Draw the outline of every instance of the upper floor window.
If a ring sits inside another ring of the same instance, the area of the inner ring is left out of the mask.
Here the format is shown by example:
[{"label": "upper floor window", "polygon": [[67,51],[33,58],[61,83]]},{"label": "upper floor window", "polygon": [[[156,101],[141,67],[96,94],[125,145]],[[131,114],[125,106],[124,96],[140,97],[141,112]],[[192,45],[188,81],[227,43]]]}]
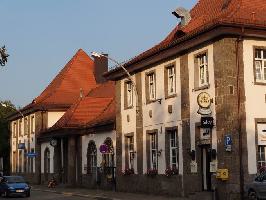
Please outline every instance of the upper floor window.
[{"label": "upper floor window", "polygon": [[133,91],[134,93],[133,89],[133,85],[131,81],[127,81],[126,83],[125,81],[125,108],[131,108],[133,105]]},{"label": "upper floor window", "polygon": [[28,124],[28,119],[26,116],[24,119],[24,131],[25,135],[28,134],[28,127],[29,129]]},{"label": "upper floor window", "polygon": [[203,53],[198,54],[195,56],[195,60],[194,77],[194,83],[195,89],[210,85],[209,84],[209,80],[208,63],[208,56],[207,52],[203,52]]},{"label": "upper floor window", "polygon": [[149,100],[155,100],[156,96],[155,89],[156,89],[155,84],[155,73],[151,73],[147,75],[148,81],[148,87],[149,95],[148,93],[149,97]]},{"label": "upper floor window", "polygon": [[174,95],[176,92],[176,80],[175,65],[173,64],[169,65],[171,66],[166,66],[165,69],[165,96],[168,97]]},{"label": "upper floor window", "polygon": [[19,136],[22,136],[22,120],[19,120]]},{"label": "upper floor window", "polygon": [[208,67],[207,61],[207,57],[206,53],[204,54],[202,54],[198,56],[198,60],[199,74],[199,86],[202,86],[208,84],[208,71],[207,67]]},{"label": "upper floor window", "polygon": [[31,123],[30,121],[31,127],[30,125],[31,129],[31,133],[34,133],[35,129],[35,125],[34,116],[31,116]]},{"label": "upper floor window", "polygon": [[16,137],[17,133],[17,123],[15,121],[13,124],[13,137]]},{"label": "upper floor window", "polygon": [[264,49],[255,49],[255,59],[254,63],[255,71],[255,77],[257,82],[265,82],[266,84],[266,50]]}]

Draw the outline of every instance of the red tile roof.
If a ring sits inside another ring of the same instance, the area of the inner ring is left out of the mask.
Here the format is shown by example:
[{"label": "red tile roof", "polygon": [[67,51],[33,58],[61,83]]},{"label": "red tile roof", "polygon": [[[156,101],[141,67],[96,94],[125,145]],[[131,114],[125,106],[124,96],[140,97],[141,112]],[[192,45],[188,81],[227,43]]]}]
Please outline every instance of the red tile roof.
[{"label": "red tile roof", "polygon": [[78,99],[78,101],[74,104],[67,111],[57,122],[57,123],[46,132],[42,134],[46,134],[52,131],[69,128],[81,128],[92,127],[103,124],[108,123],[114,123],[115,119],[115,89],[114,82],[109,81],[98,86],[89,92],[88,95],[83,98]]},{"label": "red tile roof", "polygon": [[174,44],[177,39],[181,39],[182,37],[194,34],[203,30],[210,25],[226,23],[233,24],[246,24],[258,26],[266,27],[266,0],[204,0],[199,0],[198,2],[190,12],[191,16],[191,21],[185,26],[181,28],[178,24],[164,40],[150,49],[144,52],[133,58],[124,65],[129,66],[151,56],[164,49]]},{"label": "red tile roof", "polygon": [[69,107],[76,101],[80,94],[80,89],[82,89],[85,95],[92,89],[96,87],[96,82],[94,74],[94,62],[84,51],[80,49],[73,57],[53,80],[39,96],[33,100],[34,101],[22,110],[26,110],[33,107],[41,107],[45,109],[52,107],[56,108],[57,107],[64,106]]}]

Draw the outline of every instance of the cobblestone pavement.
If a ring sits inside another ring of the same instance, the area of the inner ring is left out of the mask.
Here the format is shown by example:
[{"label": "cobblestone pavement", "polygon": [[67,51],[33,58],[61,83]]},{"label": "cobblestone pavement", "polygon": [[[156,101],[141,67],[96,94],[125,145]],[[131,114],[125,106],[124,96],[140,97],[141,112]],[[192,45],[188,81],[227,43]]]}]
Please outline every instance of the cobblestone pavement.
[{"label": "cobblestone pavement", "polygon": [[[69,198],[64,198],[64,200],[73,199],[81,199],[112,200],[189,200],[186,198],[182,198],[172,197],[148,195],[142,194],[126,193],[110,191],[97,190],[93,190],[81,188],[68,188],[59,186],[54,189],[50,189],[44,186],[36,185],[32,187],[32,194],[37,193],[41,193],[45,194],[44,196],[56,195],[60,195]],[[38,198],[38,200],[43,200],[39,198]],[[51,199],[53,198],[49,198],[47,199]]]}]

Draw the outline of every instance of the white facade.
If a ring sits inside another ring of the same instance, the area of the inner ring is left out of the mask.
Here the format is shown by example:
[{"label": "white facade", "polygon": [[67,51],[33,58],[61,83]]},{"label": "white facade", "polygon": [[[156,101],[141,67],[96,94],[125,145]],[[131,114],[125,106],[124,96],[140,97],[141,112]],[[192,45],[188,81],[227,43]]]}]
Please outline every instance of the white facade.
[{"label": "white facade", "polygon": [[100,151],[100,145],[104,144],[106,138],[111,138],[112,142],[113,142],[114,152],[114,162],[116,159],[116,132],[114,129],[113,131],[103,132],[98,132],[95,134],[91,134],[82,136],[82,174],[87,174],[87,151],[88,145],[90,141],[94,141],[96,145],[97,153],[97,167],[101,167],[102,159],[102,154]]},{"label": "white facade", "polygon": [[254,78],[254,59],[253,55],[254,47],[262,47],[266,48],[266,41],[244,40],[243,43],[243,48],[244,70],[244,78],[246,102],[245,106],[246,110],[246,126],[247,136],[248,158],[248,168],[249,174],[257,174],[257,159],[256,144],[258,144],[258,141],[256,141],[256,126],[255,119],[266,119],[266,101],[265,97],[266,91],[266,85],[260,85],[255,83]]}]

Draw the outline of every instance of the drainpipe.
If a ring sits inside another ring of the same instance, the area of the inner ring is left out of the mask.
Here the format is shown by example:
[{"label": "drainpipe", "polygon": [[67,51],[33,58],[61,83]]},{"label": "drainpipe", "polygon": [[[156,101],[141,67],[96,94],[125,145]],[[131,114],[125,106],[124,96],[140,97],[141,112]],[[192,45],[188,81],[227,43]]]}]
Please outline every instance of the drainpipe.
[{"label": "drainpipe", "polygon": [[[236,57],[237,75],[237,127],[238,131],[239,147],[239,173],[240,191],[240,199],[244,199],[244,182],[243,163],[243,159],[242,152],[243,154],[242,140],[241,121],[242,123],[240,111],[241,102],[241,98],[240,78],[240,58],[239,45],[243,40],[242,36],[240,34],[238,37],[235,45],[236,49]],[[242,33],[244,32],[244,28],[242,28]]]}]

